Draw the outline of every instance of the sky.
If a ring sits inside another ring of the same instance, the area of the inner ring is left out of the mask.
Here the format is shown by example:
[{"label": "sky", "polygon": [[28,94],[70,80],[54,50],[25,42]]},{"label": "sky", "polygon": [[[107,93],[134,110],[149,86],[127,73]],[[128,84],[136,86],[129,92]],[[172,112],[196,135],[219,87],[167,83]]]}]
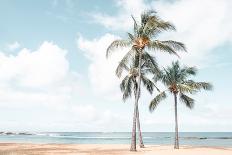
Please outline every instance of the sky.
[{"label": "sky", "polygon": [[[231,90],[232,66],[232,17],[231,13],[232,1],[228,0],[124,0],[97,0],[93,1],[73,0],[42,0],[38,1],[22,0],[0,0],[0,111],[0,131],[34,131],[38,132],[55,131],[116,132],[131,131],[133,110],[133,98],[123,102],[119,87],[120,81],[115,75],[115,68],[122,57],[128,49],[121,49],[115,52],[109,59],[105,58],[106,48],[113,40],[127,37],[125,32],[131,32],[133,27],[132,15],[138,20],[143,10],[154,9],[161,18],[174,24],[177,28],[177,32],[166,32],[157,37],[161,40],[174,40],[183,42],[187,47],[188,53],[181,53],[180,61],[185,65],[198,67],[199,71],[195,80],[211,82],[214,86],[213,92],[202,92],[194,96],[196,103],[194,109],[190,110],[180,102],[178,106],[179,118],[179,130],[184,132],[215,131],[232,131],[232,102]],[[159,132],[174,131],[174,105],[172,95],[167,99],[152,113],[148,110],[149,101],[158,93],[148,94],[144,89],[140,101],[140,115],[142,131]],[[153,53],[162,68],[178,58],[157,52]]]}]

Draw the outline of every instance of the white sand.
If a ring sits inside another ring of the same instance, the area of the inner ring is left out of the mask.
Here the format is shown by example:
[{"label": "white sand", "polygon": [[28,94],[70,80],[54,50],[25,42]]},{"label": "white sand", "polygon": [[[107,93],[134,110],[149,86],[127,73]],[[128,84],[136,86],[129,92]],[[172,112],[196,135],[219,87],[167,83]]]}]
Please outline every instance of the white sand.
[{"label": "white sand", "polygon": [[117,144],[36,144],[14,143],[0,143],[0,155],[90,155],[129,155],[133,154],[144,155],[196,155],[232,155],[232,148],[214,147],[197,147],[185,146],[181,146],[179,150],[174,150],[172,146],[147,145],[146,148],[137,148],[137,152],[129,152],[129,145]]}]

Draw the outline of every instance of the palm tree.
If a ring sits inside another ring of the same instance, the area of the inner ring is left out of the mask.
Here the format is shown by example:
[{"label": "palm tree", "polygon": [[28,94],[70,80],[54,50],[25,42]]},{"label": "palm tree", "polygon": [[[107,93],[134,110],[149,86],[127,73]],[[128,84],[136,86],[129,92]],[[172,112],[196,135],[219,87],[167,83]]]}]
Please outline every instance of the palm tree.
[{"label": "palm tree", "polygon": [[111,53],[116,49],[120,47],[131,47],[131,49],[126,54],[121,61],[116,71],[117,76],[121,77],[122,67],[123,69],[123,64],[128,63],[129,60],[131,60],[131,57],[137,55],[138,57],[138,79],[137,77],[138,88],[136,94],[134,109],[132,131],[131,146],[130,150],[132,151],[136,151],[136,125],[137,111],[141,81],[141,65],[142,55],[145,51],[149,50],[150,51],[156,51],[167,52],[171,54],[176,54],[177,56],[176,50],[186,50],[184,44],[179,42],[173,41],[172,40],[164,41],[155,40],[159,33],[169,30],[175,30],[175,28],[171,23],[161,20],[156,14],[156,12],[152,11],[148,11],[141,14],[141,21],[139,25],[133,16],[134,28],[133,34],[129,33],[128,34],[128,39],[122,39],[116,40],[111,43],[107,49],[106,54],[107,59]]},{"label": "palm tree", "polygon": [[[136,99],[136,95],[138,86],[137,80],[138,76],[138,58],[136,59],[137,58],[133,59],[132,63],[129,68],[126,63],[125,65],[124,63],[124,70],[127,71],[127,74],[123,79],[120,85],[121,90],[123,94],[123,101],[126,101],[127,98],[131,97],[132,93],[133,92],[134,92],[134,96]],[[151,74],[158,73],[159,71],[158,65],[156,63],[154,58],[149,58],[149,54],[148,56],[146,52],[142,55],[141,75],[142,82],[150,94],[152,94],[154,87],[159,91],[159,90],[150,79],[145,76],[150,73]],[[144,148],[144,146],[141,129],[140,126],[139,111],[137,106],[137,126],[139,134],[139,140],[141,149],[142,148]]]},{"label": "palm tree", "polygon": [[177,97],[178,95],[180,101],[184,103],[188,108],[192,109],[195,101],[190,97],[186,95],[186,93],[193,94],[201,90],[202,89],[207,90],[211,90],[213,86],[209,83],[205,82],[196,82],[188,78],[190,77],[188,76],[192,76],[196,75],[197,69],[194,67],[186,67],[188,66],[181,67],[178,61],[175,62],[172,62],[172,66],[168,67],[160,72],[160,74],[155,75],[154,78],[155,82],[160,81],[167,87],[167,90],[163,91],[154,98],[151,102],[149,106],[150,111],[153,111],[161,101],[167,97],[166,92],[167,91],[168,91],[174,96],[175,120],[175,140],[174,147],[175,149],[179,149],[179,142],[178,129],[177,108]]}]

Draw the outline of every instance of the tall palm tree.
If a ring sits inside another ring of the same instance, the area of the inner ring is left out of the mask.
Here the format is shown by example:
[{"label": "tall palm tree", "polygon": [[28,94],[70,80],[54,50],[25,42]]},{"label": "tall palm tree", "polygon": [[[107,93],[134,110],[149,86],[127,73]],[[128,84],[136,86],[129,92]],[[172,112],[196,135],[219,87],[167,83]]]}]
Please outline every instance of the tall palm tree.
[{"label": "tall palm tree", "polygon": [[167,91],[174,96],[175,120],[175,140],[174,147],[175,149],[179,149],[179,143],[178,128],[177,107],[177,97],[178,95],[180,101],[185,104],[188,108],[192,109],[194,105],[194,99],[186,95],[186,93],[191,94],[193,94],[203,89],[206,90],[211,90],[213,86],[209,83],[205,82],[196,82],[190,79],[189,80],[189,76],[193,76],[196,75],[197,69],[194,67],[186,67],[188,66],[181,67],[178,61],[174,62],[172,62],[172,66],[168,67],[160,72],[160,74],[156,74],[154,77],[155,82],[160,81],[167,87],[167,90],[163,91],[154,98],[151,102],[149,106],[150,111],[153,111],[161,101],[167,97],[166,93]]},{"label": "tall palm tree", "polygon": [[[128,97],[132,97],[131,96],[134,91],[134,96],[136,99],[136,95],[138,86],[137,80],[138,76],[138,59],[134,58],[129,68],[127,64],[124,64],[124,70],[127,71],[127,74],[123,79],[120,85],[121,90],[123,94],[123,98],[124,102]],[[150,94],[152,94],[154,87],[159,91],[159,90],[150,79],[145,76],[148,74],[153,74],[159,72],[159,70],[158,66],[154,60],[155,60],[153,57],[153,59],[149,57],[145,51],[142,56],[141,75],[142,82]],[[140,146],[142,149],[144,146],[141,129],[140,127],[139,110],[138,111],[139,108],[137,106],[137,126],[139,134],[139,138]]]},{"label": "tall palm tree", "polygon": [[120,47],[132,47],[129,51],[123,58],[119,64],[119,65],[116,71],[117,76],[121,77],[121,75],[123,64],[127,63],[131,58],[131,56],[133,56],[137,55],[138,57],[138,77],[137,79],[138,87],[135,100],[133,119],[132,134],[131,142],[131,146],[130,150],[132,151],[136,151],[136,125],[137,111],[141,81],[141,66],[142,54],[146,51],[156,51],[167,52],[171,54],[175,54],[177,55],[176,51],[179,50],[186,50],[184,44],[179,42],[173,41],[172,40],[164,41],[155,40],[159,33],[169,30],[175,30],[175,28],[171,23],[161,20],[156,14],[156,12],[152,11],[148,11],[141,14],[141,20],[139,24],[137,22],[134,17],[132,17],[134,22],[134,29],[133,34],[129,33],[128,34],[128,39],[122,39],[116,40],[111,43],[107,49],[106,54],[107,59],[109,55],[116,49]]}]

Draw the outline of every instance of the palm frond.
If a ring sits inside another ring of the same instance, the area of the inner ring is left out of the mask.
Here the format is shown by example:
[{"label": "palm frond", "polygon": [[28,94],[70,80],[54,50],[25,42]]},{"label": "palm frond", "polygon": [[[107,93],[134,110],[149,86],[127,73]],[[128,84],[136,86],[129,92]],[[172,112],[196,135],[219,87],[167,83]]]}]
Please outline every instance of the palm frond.
[{"label": "palm frond", "polygon": [[157,74],[154,74],[153,78],[152,78],[155,83],[159,81],[162,81],[160,80],[164,77],[162,76],[166,76],[165,75],[163,70],[159,70],[161,71]]},{"label": "palm frond", "polygon": [[128,74],[127,76],[125,76],[120,84],[120,88],[122,92],[124,92],[126,88],[129,78]]},{"label": "palm frond", "polygon": [[136,51],[132,59],[132,66],[133,68],[137,68],[139,64],[139,55],[137,49],[134,50]]},{"label": "palm frond", "polygon": [[167,40],[169,41],[160,41],[161,43],[166,45],[170,47],[175,50],[180,51],[187,51],[187,50],[184,44],[183,43],[171,40]]},{"label": "palm frond", "polygon": [[166,30],[171,30],[175,31],[176,30],[175,26],[171,23],[167,21],[162,21],[161,19],[158,23],[157,27],[159,30],[163,30],[168,31]]},{"label": "palm frond", "polygon": [[157,16],[156,11],[153,10],[149,10],[144,12],[141,14],[141,27],[143,31],[143,35],[150,36],[148,37],[152,37],[157,33],[159,33],[163,31],[170,30],[175,30],[175,28],[170,22],[166,22],[160,19],[158,15]]},{"label": "palm frond", "polygon": [[133,83],[134,95],[135,97],[137,93],[138,85],[136,79],[137,78],[134,78],[132,79]]},{"label": "palm frond", "polygon": [[162,77],[161,76],[161,81],[164,85],[169,86],[175,84],[176,82],[175,74],[173,73],[175,73],[173,69],[172,71],[172,69],[168,67],[168,68],[165,69],[164,67],[163,72],[164,73]]},{"label": "palm frond", "polygon": [[142,56],[143,64],[141,66],[142,70],[146,71],[144,70],[146,70],[151,73],[153,74],[157,74],[161,71],[160,70],[158,66],[158,64],[154,56],[153,58],[149,53],[148,54],[145,50]]},{"label": "palm frond", "polygon": [[135,37],[130,33],[128,33],[128,35],[131,41],[134,41],[135,39]]},{"label": "palm frond", "polygon": [[193,99],[186,95],[182,93],[180,93],[180,101],[184,103],[188,108],[192,109],[194,106],[194,99]]},{"label": "palm frond", "polygon": [[144,35],[149,36],[151,38],[155,37],[160,33],[164,31],[172,30],[176,30],[174,26],[170,22],[166,22],[162,20],[157,16],[152,16],[145,26],[143,31]]},{"label": "palm frond", "polygon": [[154,110],[162,100],[164,100],[167,96],[164,90],[163,92],[162,92],[154,98],[151,102],[149,106],[149,110],[151,111],[155,111]]},{"label": "palm frond", "polygon": [[122,81],[120,85],[120,88],[123,93],[123,101],[125,102],[127,98],[131,97],[133,84],[132,82],[132,78],[130,76],[126,76]]},{"label": "palm frond", "polygon": [[133,48],[128,52],[127,53],[122,59],[119,63],[119,64],[116,69],[116,75],[120,78],[123,71],[123,69],[125,69],[126,64],[127,64],[131,57],[133,57],[135,50],[134,52],[134,48]]},{"label": "palm frond", "polygon": [[153,92],[154,87],[154,83],[149,79],[146,77],[144,76],[146,75],[142,75],[141,78],[143,84],[151,95]]},{"label": "palm frond", "polygon": [[154,19],[158,19],[158,16],[157,16],[155,11],[153,10],[149,10],[144,12],[141,14],[141,26],[139,30],[140,36],[143,37],[149,37],[148,32],[152,30],[150,29],[154,29],[155,26],[156,28],[157,23],[156,25],[156,20],[152,20]]},{"label": "palm frond", "polygon": [[162,52],[166,52],[170,54],[174,54],[179,57],[179,56],[173,48],[168,45],[157,40],[155,41],[150,41],[147,46],[148,49],[150,50],[157,51],[157,50]]},{"label": "palm frond", "polygon": [[157,28],[158,23],[159,19],[159,18],[158,16],[154,14],[155,15],[144,15],[141,21],[143,25],[143,34],[148,34],[148,32],[153,30],[153,29]]},{"label": "palm frond", "polygon": [[213,88],[212,84],[207,82],[196,82],[192,80],[189,80],[184,83],[187,84],[194,88],[194,89],[199,90],[203,89],[206,90],[212,90]]},{"label": "palm frond", "polygon": [[137,23],[137,22],[133,16],[131,16],[134,22],[134,34],[137,38],[139,34],[139,33],[138,30],[139,32],[139,27]]},{"label": "palm frond", "polygon": [[181,69],[179,75],[180,73],[180,79],[184,81],[189,75],[196,75],[197,71],[197,68],[195,67],[188,67],[186,66]]},{"label": "palm frond", "polygon": [[145,25],[147,21],[149,18],[149,17],[154,16],[157,12],[154,10],[148,10],[144,11],[141,15],[141,24],[144,25]]},{"label": "palm frond", "polygon": [[182,93],[191,93],[192,94],[196,92],[196,88],[195,90],[191,85],[185,84],[178,84],[176,85],[179,92]]},{"label": "palm frond", "polygon": [[107,59],[112,52],[113,51],[118,48],[121,47],[129,47],[127,46],[131,45],[131,41],[125,40],[116,40],[112,42],[108,47],[106,51],[106,57]]}]

